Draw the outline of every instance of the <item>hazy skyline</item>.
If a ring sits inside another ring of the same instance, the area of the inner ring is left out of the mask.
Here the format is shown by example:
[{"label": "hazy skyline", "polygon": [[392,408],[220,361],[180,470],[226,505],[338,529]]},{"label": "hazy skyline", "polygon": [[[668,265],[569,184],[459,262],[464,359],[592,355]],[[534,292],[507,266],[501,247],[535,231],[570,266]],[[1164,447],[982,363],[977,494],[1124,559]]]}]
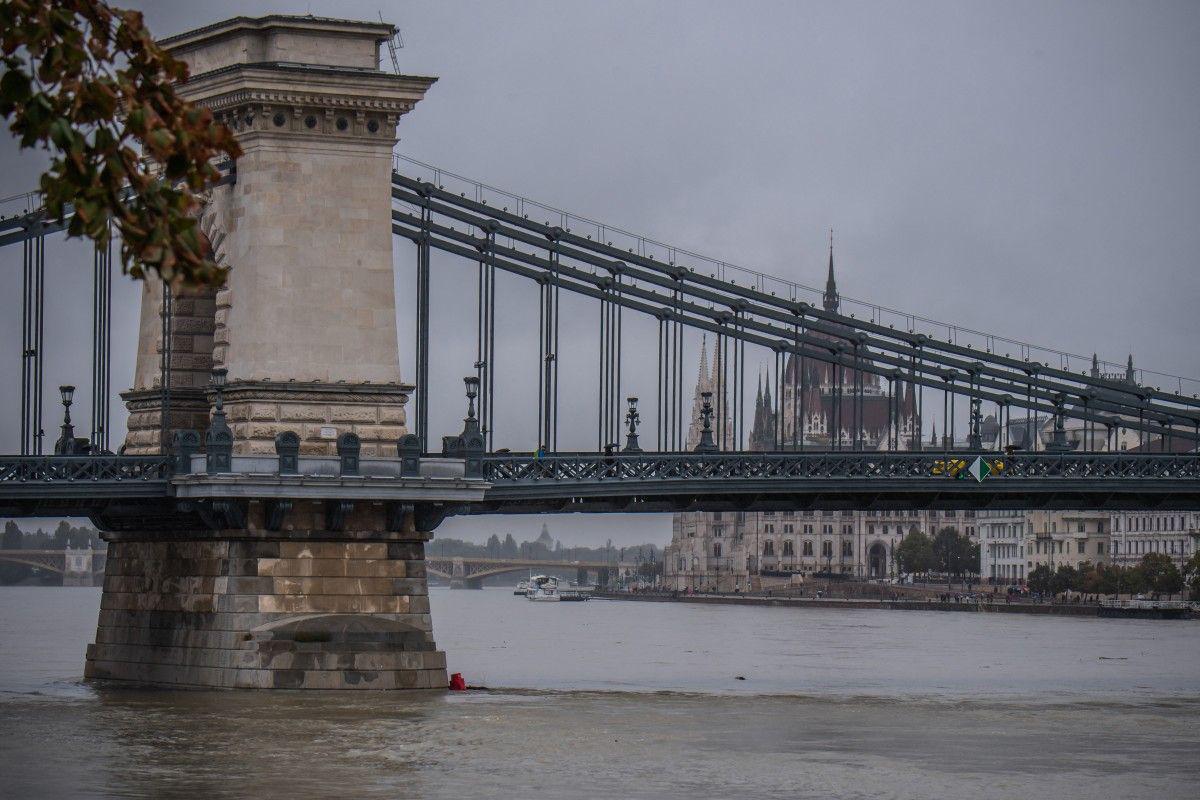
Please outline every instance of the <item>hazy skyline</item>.
[{"label": "hazy skyline", "polygon": [[[835,228],[839,288],[848,295],[970,327],[1122,363],[1131,352],[1138,366],[1200,377],[1195,301],[1200,295],[1200,83],[1200,6],[1194,3],[606,3],[605,4],[375,2],[139,3],[153,32],[162,37],[237,14],[307,13],[394,22],[402,29],[401,71],[440,77],[423,102],[401,121],[399,152],[566,209],[734,263],[811,285],[823,283],[828,231]],[[49,338],[47,432],[58,422],[53,386],[70,381],[87,391],[90,259],[84,247],[51,244]],[[445,354],[434,368],[434,390],[451,393],[472,357],[473,325],[462,327],[444,282],[434,305]],[[0,288],[11,304],[0,329],[10,371],[18,368],[20,248],[0,253]],[[114,355],[113,387],[123,390],[131,378],[137,288],[119,281],[115,338],[131,344]],[[0,136],[3,196],[35,187],[42,159]],[[411,246],[396,242],[403,374],[412,376]],[[18,384],[0,392],[0,436],[15,450]],[[515,441],[527,438],[526,392],[516,387],[506,408]],[[447,402],[430,419],[437,434],[454,429],[462,410]],[[550,527],[596,530],[613,527],[599,519],[557,518]],[[665,516],[629,527],[633,542],[670,524]],[[512,353],[521,351],[520,314],[507,322]],[[439,530],[462,536],[460,519]],[[694,376],[695,342],[687,355]]]}]

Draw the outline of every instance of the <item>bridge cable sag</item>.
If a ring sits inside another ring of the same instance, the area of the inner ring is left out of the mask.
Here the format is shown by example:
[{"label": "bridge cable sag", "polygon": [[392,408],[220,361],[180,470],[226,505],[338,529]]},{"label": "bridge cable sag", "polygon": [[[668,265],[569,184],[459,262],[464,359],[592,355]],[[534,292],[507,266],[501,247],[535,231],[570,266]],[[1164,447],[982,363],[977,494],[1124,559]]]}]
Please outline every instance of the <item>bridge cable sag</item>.
[{"label": "bridge cable sag", "polygon": [[[1071,416],[1094,423],[1111,423],[1104,412],[1124,414],[1127,421],[1137,407],[1142,418],[1149,411],[1150,423],[1141,422],[1144,431],[1171,437],[1178,435],[1180,414],[1196,428],[1200,419],[1195,400],[1139,387],[1134,391],[1125,386],[1123,394],[1114,393],[1112,380],[1089,381],[1088,375],[1079,376],[990,354],[972,352],[980,361],[964,362],[962,348],[941,345],[923,336],[915,336],[814,309],[804,304],[791,303],[790,314],[779,308],[791,302],[756,297],[753,320],[738,314],[736,360],[740,362],[746,340],[765,345],[758,333],[777,333],[775,321],[800,316],[816,334],[834,334],[857,328],[867,336],[859,344],[858,364],[850,357],[822,357],[827,361],[837,361],[843,368],[886,375],[890,367],[900,366],[899,357],[914,375],[919,394],[934,379],[945,388],[941,373],[950,368],[964,372],[980,364],[980,377],[961,393],[957,386],[950,387],[951,394],[973,396],[1002,404],[1004,396],[1018,387],[1026,390],[1026,406],[1036,413],[1054,410],[1052,398],[1066,389],[1075,397],[1082,390],[1063,381],[1100,387],[1109,390],[1095,402],[1084,403],[1082,411],[1073,407]],[[688,272],[685,281],[677,279],[678,268],[658,264],[639,255],[625,257],[637,263],[629,272],[652,285],[671,290],[664,298],[652,289],[635,288],[629,301],[621,297],[620,305],[650,310],[636,301],[663,302],[673,313],[665,347],[673,363],[680,353],[680,328],[685,325],[719,332],[718,324],[703,324],[703,317],[720,319],[712,306],[703,307],[682,299],[682,293],[710,302],[721,302],[721,292],[745,296],[750,290],[725,286]],[[564,254],[593,266],[606,266],[612,262],[595,254],[612,250],[566,231],[558,238],[561,243],[556,250],[554,270],[558,287],[596,296],[585,288],[598,280],[594,274],[561,264]],[[517,228],[511,215],[486,207],[461,209],[454,206],[471,206],[470,201],[449,203],[449,198],[435,192],[437,213],[468,222],[479,220],[474,214],[481,211],[502,224],[514,243],[527,242],[519,227],[544,234],[544,226],[522,220]],[[541,267],[537,258],[511,247],[496,264],[505,270],[526,274],[516,263],[529,264],[535,275]],[[853,387],[855,395],[851,410],[861,428],[865,388],[862,375],[858,375]],[[430,230],[440,241],[435,245],[454,253],[454,235],[436,224]],[[678,445],[682,416],[676,407],[668,424]],[[404,177],[396,175],[393,195],[403,202],[407,200],[403,191]],[[675,377],[665,385],[668,393],[679,384],[678,365],[664,361],[664,367],[674,367]],[[395,211],[396,232],[409,236],[404,227],[405,212]],[[1177,403],[1184,408],[1169,408],[1146,398]],[[813,340],[804,339],[800,349],[817,343]],[[738,364],[734,375],[743,375],[744,364]],[[740,414],[735,414],[733,425],[740,429]],[[667,274],[658,280],[648,269]],[[739,409],[743,406],[735,392],[734,401]],[[949,423],[957,433],[956,420],[950,418]],[[869,362],[863,365],[864,351],[869,354]],[[946,415],[954,415],[947,401]],[[861,430],[854,437],[861,443]]]}]

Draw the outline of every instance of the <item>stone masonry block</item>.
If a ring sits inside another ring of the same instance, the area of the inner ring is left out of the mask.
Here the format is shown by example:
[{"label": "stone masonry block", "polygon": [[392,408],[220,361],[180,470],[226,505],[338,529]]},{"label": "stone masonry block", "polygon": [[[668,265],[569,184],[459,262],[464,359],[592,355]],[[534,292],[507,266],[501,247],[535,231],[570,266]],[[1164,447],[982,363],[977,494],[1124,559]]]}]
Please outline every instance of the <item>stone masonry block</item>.
[{"label": "stone masonry block", "polygon": [[288,422],[325,422],[329,419],[327,406],[321,405],[294,404],[282,404],[279,409],[279,419]]},{"label": "stone masonry block", "polygon": [[377,422],[376,409],[372,406],[333,405],[329,411],[332,422],[359,424],[373,424]]},{"label": "stone masonry block", "polygon": [[274,404],[262,403],[252,403],[250,406],[250,419],[257,421],[276,421],[278,414],[278,406]]}]

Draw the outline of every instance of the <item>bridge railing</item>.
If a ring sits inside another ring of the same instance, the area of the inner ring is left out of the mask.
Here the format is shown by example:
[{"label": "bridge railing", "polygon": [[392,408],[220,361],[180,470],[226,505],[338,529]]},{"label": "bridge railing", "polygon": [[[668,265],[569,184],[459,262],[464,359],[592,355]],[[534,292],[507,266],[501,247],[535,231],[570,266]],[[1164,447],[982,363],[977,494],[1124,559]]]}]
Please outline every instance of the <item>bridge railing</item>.
[{"label": "bridge railing", "polygon": [[494,484],[531,484],[540,482],[813,480],[826,479],[969,479],[974,481],[1001,479],[1200,479],[1200,455],[1127,455],[1106,453],[1022,454],[967,453],[819,452],[809,453],[749,452],[707,454],[648,453],[620,455],[581,453],[540,456],[533,454],[485,455],[483,462],[483,478]]},{"label": "bridge railing", "polygon": [[0,456],[0,485],[31,483],[69,482],[112,483],[128,482],[167,481],[172,473],[172,458],[168,455],[134,456],[108,455],[98,456],[88,455],[84,456]]}]

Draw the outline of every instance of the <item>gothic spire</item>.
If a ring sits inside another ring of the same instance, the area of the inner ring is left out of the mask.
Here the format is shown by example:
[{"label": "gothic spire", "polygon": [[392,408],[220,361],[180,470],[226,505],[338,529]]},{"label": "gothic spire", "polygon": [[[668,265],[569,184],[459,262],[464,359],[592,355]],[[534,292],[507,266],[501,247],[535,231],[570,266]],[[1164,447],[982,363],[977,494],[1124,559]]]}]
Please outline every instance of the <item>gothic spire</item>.
[{"label": "gothic spire", "polygon": [[830,233],[830,239],[828,269],[827,279],[825,291],[823,297],[823,306],[827,311],[834,312],[838,311],[840,300],[837,289],[834,274],[833,251],[833,231],[831,228]]},{"label": "gothic spire", "polygon": [[758,374],[758,388],[753,422],[748,443],[750,450],[761,451],[773,449],[774,443],[773,438],[774,424],[770,407],[770,396],[769,392],[770,376],[768,370],[766,384],[768,385],[764,396],[763,375],[761,368]]},{"label": "gothic spire", "polygon": [[1092,362],[1090,375],[1092,378],[1096,378],[1100,377],[1100,370],[1098,362],[1098,357],[1096,353],[1093,353],[1093,357]]},{"label": "gothic spire", "polygon": [[1136,383],[1133,363],[1132,354],[1129,354],[1127,364],[1125,378],[1126,382],[1131,383]]}]

